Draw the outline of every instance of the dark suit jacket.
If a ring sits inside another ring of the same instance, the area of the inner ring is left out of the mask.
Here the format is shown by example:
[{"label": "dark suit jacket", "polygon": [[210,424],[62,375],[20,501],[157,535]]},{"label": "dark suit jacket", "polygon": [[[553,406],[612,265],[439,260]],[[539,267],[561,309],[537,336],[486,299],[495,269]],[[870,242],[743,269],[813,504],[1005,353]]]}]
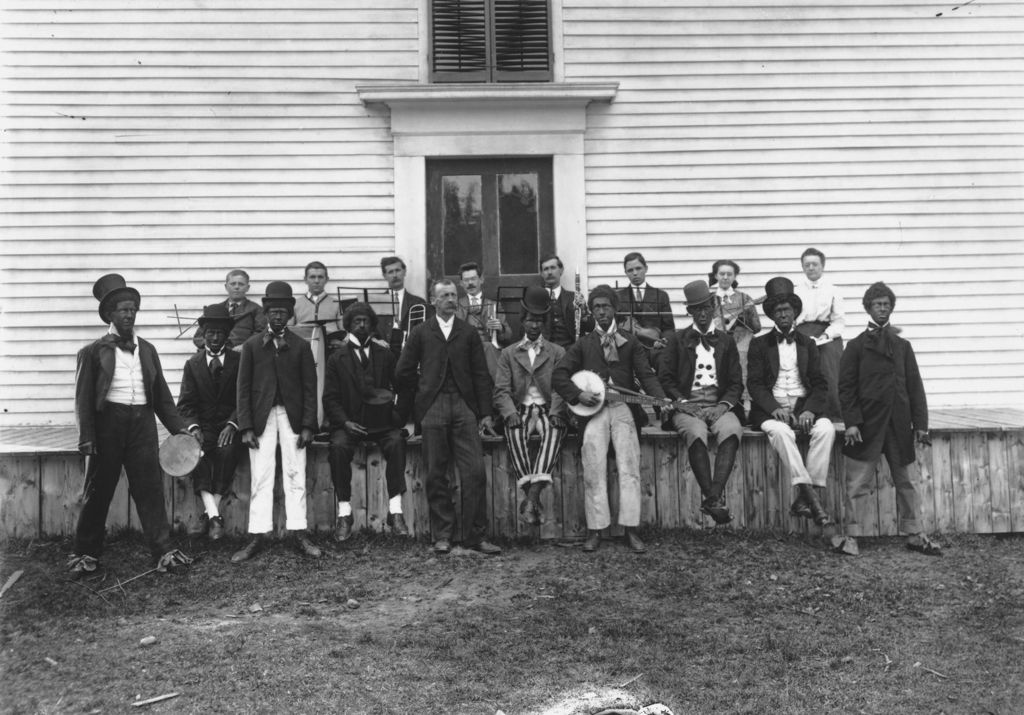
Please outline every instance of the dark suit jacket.
[{"label": "dark suit jacket", "polygon": [[[89,442],[96,444],[95,417],[104,410],[115,367],[115,337],[108,334],[80,350],[77,357],[76,384],[76,415],[79,427],[79,445]],[[178,412],[164,377],[157,351],[150,342],[136,337],[142,371],[146,400],[169,432],[174,434],[182,431],[187,427]]]},{"label": "dark suit jacket", "polygon": [[237,379],[240,360],[239,353],[225,349],[223,357],[223,371],[220,378],[219,385],[215,382],[207,364],[206,350],[203,350],[190,357],[186,362],[183,371],[178,404],[179,413],[187,425],[199,424],[206,438],[219,433],[229,421],[237,425]]},{"label": "dark suit jacket", "polygon": [[[773,398],[773,390],[780,371],[779,347],[776,329],[751,341],[747,361],[748,380],[747,385],[751,400],[750,424],[759,428],[764,421],[773,419],[772,412],[782,406]],[[798,400],[794,411],[797,415],[806,410],[812,412],[817,419],[824,413],[827,405],[828,383],[822,371],[818,349],[813,340],[797,332],[795,338],[798,371],[806,395]]]},{"label": "dark suit jacket", "polygon": [[[403,329],[408,324],[409,312],[414,305],[421,305],[425,307],[427,319],[433,316],[432,308],[425,299],[406,291],[403,302],[400,308],[399,322],[395,325],[393,317],[380,316],[377,329],[378,337],[390,343],[391,337],[391,331],[393,327]],[[384,297],[374,296],[375,305],[378,299],[382,302],[390,300],[390,290],[386,289],[380,294]]]},{"label": "dark suit jacket", "polygon": [[[238,312],[234,317],[235,323],[227,339],[227,347],[238,351],[241,345],[252,335],[262,332],[266,327],[266,320],[261,305],[245,297]],[[200,350],[206,346],[202,328],[198,328],[193,337],[193,342]],[[221,303],[230,311],[230,300],[226,300]]]},{"label": "dark suit jacket", "polygon": [[[542,334],[546,340],[551,340],[552,326],[552,320],[556,315],[560,317],[568,332],[569,338],[562,347],[567,347],[575,341],[575,334],[576,326],[574,300],[575,292],[563,288],[558,298],[551,306],[551,311],[544,323]],[[581,336],[587,334],[593,330],[594,326],[593,318],[585,310],[581,322]]]},{"label": "dark suit jacket", "polygon": [[[673,399],[689,399],[695,372],[696,354],[696,345],[700,343],[697,331],[692,326],[685,329],[676,331],[668,337],[668,342],[660,357],[658,373],[661,384],[666,394]],[[718,385],[717,397],[719,402],[725,402],[740,410],[742,416],[741,396],[743,391],[742,374],[737,347],[731,336],[721,330],[714,330],[717,341],[713,348]]]},{"label": "dark suit jacket", "polygon": [[372,375],[369,385],[364,385],[353,346],[348,340],[328,358],[325,373],[325,384],[323,396],[324,413],[333,429],[342,428],[345,422],[351,420],[365,426],[363,403],[364,388],[369,387],[392,390],[399,397],[393,413],[392,427],[401,427],[408,421],[411,410],[411,401],[409,392],[398,390],[395,379],[396,360],[391,350],[370,342],[370,364]]},{"label": "dark suit jacket", "polygon": [[447,342],[435,317],[413,329],[399,360],[396,371],[399,386],[402,390],[415,391],[414,416],[416,421],[420,422],[438,394],[449,368],[462,397],[478,418],[491,415],[493,382],[488,369],[482,345],[477,332],[467,323],[456,317]]},{"label": "dark suit jacket", "polygon": [[[606,361],[598,333],[594,332],[582,337],[568,348],[552,374],[552,387],[568,404],[577,404],[582,390],[572,382],[571,376],[580,370],[589,370],[595,372],[605,381],[611,379],[614,384],[632,390],[637,379],[648,395],[664,398],[665,394],[649,363],[646,350],[631,333],[616,331],[619,337],[617,350],[619,358],[617,363],[610,364]],[[638,429],[647,424],[646,414],[639,405],[631,404],[630,408]]]},{"label": "dark suit jacket", "polygon": [[482,311],[475,313],[471,312],[468,295],[458,297],[458,304],[456,310],[456,315],[459,319],[464,320],[476,329],[482,340],[491,343],[490,331],[485,328],[487,311],[493,310],[489,307],[494,305],[495,316],[503,326],[498,333],[498,342],[503,345],[508,343],[512,338],[512,329],[508,323],[505,315],[497,311],[497,304],[495,300],[490,298],[482,298]]},{"label": "dark suit jacket", "polygon": [[642,327],[660,329],[662,338],[667,338],[670,333],[675,330],[673,313],[668,294],[664,291],[648,285],[644,292],[644,299],[640,302],[636,301],[634,288],[631,283],[629,287],[618,289],[619,301],[619,307],[617,313],[617,320],[621,323],[633,313],[657,313],[657,315],[646,315],[636,316],[636,320]]},{"label": "dark suit jacket", "polygon": [[253,336],[242,345],[237,386],[237,412],[239,431],[253,430],[257,436],[262,435],[277,393],[281,396],[292,430],[298,434],[303,427],[317,432],[317,378],[314,360],[309,343],[285,328],[285,349],[277,353],[269,329]]},{"label": "dark suit jacket", "polygon": [[874,461],[880,455],[889,424],[893,425],[898,436],[898,450],[904,465],[915,461],[914,430],[928,430],[927,400],[916,360],[911,344],[886,328],[880,335],[863,332],[848,343],[841,359],[838,389],[844,424],[860,428],[863,442],[842,448],[845,456],[862,461]]}]

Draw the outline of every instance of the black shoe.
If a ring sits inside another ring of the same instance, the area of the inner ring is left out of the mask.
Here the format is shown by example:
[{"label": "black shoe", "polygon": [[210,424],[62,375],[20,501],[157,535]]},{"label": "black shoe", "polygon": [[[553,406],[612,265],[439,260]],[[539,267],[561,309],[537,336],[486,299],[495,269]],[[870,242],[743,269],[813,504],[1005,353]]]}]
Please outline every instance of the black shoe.
[{"label": "black shoe", "polygon": [[397,514],[389,514],[387,520],[393,534],[397,536],[409,536],[409,530],[404,519],[403,514],[399,513]]},{"label": "black shoe", "polygon": [[335,531],[333,537],[336,542],[343,542],[351,539],[354,519],[350,513],[349,515],[337,518]]},{"label": "black shoe", "polygon": [[298,551],[303,554],[312,558],[319,558],[322,554],[321,550],[315,545],[314,545],[305,532],[300,531],[295,536],[295,545]]},{"label": "black shoe", "polygon": [[98,567],[98,560],[94,557],[86,555],[73,555],[69,560],[67,564],[70,578],[76,580],[94,574]]},{"label": "black shoe", "polygon": [[701,512],[710,516],[718,525],[726,524],[732,521],[732,517],[723,500],[719,498],[709,498],[704,500],[700,509]]},{"label": "black shoe", "polygon": [[224,518],[218,515],[209,519],[208,532],[208,538],[212,541],[220,540],[224,534]]},{"label": "black shoe", "polygon": [[441,554],[446,554],[450,553],[451,549],[451,545],[449,541],[445,539],[440,539],[433,543],[433,552]]},{"label": "black shoe", "polygon": [[497,555],[502,553],[502,548],[485,540],[483,540],[469,547],[473,550],[486,555]]},{"label": "black shoe", "polygon": [[792,504],[789,512],[791,516],[808,519],[812,519],[813,515],[810,508],[804,500],[802,495],[798,495]]},{"label": "black shoe", "polygon": [[625,531],[625,537],[626,543],[632,552],[638,554],[647,552],[646,546],[633,528],[627,528]]},{"label": "black shoe", "polygon": [[600,531],[594,530],[589,530],[588,535],[582,547],[582,550],[589,553],[594,552],[600,547],[601,537]]},{"label": "black shoe", "polygon": [[262,535],[256,535],[246,546],[231,556],[231,563],[238,563],[246,561],[250,559],[258,553],[263,548],[263,539]]}]

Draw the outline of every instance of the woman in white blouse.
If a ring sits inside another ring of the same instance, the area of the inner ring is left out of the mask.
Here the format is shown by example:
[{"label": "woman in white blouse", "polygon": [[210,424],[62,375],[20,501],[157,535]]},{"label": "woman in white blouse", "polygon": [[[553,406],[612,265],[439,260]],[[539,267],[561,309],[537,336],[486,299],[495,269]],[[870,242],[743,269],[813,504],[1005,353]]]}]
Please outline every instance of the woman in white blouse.
[{"label": "woman in white blouse", "polygon": [[804,277],[795,281],[795,290],[804,307],[794,323],[798,331],[814,339],[819,348],[822,370],[828,382],[828,403],[826,415],[834,420],[841,420],[838,396],[838,380],[840,360],[843,350],[842,333],[845,327],[845,309],[843,299],[833,284],[823,278],[825,254],[816,248],[807,248],[800,257]]}]

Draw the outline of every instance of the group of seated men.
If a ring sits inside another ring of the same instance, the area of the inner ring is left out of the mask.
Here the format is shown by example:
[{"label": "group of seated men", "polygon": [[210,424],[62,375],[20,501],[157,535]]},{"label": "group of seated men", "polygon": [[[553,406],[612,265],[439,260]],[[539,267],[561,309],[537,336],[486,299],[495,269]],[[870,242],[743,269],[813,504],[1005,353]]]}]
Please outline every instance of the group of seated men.
[{"label": "group of seated men", "polygon": [[[306,295],[295,297],[288,282],[269,282],[260,306],[247,298],[248,274],[237,269],[226,276],[227,301],[204,308],[194,340],[200,350],[186,362],[178,405],[168,404],[158,358],[148,372],[132,335],[140,297],[115,274],[102,277],[93,289],[109,334],[80,353],[78,418],[105,424],[126,403],[158,415],[170,431],[193,434],[204,453],[192,476],[210,539],[220,538],[225,528],[219,505],[229,491],[242,444],[249,449],[252,477],[248,530],[252,538],[231,560],[246,561],[262,550],[273,527],[273,489],[277,449],[281,453],[286,523],[300,551],[315,558],[321,552],[306,533],[305,448],[325,426],[329,431],[329,462],[338,504],[334,538],[343,542],[352,536],[351,461],[360,442],[378,442],[387,464],[388,523],[394,534],[409,534],[402,512],[407,426],[420,430],[434,551],[447,554],[457,538],[452,465],[459,467],[462,546],[490,555],[502,550],[486,539],[486,498],[481,436],[503,433],[523,498],[519,512],[528,524],[542,523],[541,493],[550,482],[564,433],[572,426],[580,432],[587,536],[582,550],[596,551],[611,520],[606,461],[613,446],[618,472],[618,523],[632,552],[647,550],[636,531],[640,519],[639,430],[649,421],[643,403],[656,406],[662,427],[679,433],[702,496],[701,511],[720,525],[733,519],[723,497],[743,433],[742,372],[735,342],[712,322],[716,296],[704,280],[683,287],[692,326],[676,331],[667,294],[647,284],[644,256],[631,252],[623,261],[630,285],[620,290],[600,284],[585,299],[560,285],[564,265],[556,255],[540,261],[541,284],[527,287],[519,304],[523,334],[515,338],[502,310],[482,295],[483,273],[475,262],[460,267],[463,297],[451,279],[433,281],[429,303],[405,290],[406,264],[396,256],[380,261],[393,311],[380,317],[367,300],[345,306],[327,291],[327,267],[315,261],[305,268]],[[863,295],[869,326],[843,352],[838,388],[844,422],[848,494],[847,518],[831,541],[838,552],[856,554],[857,514],[864,508],[879,455],[885,454],[895,482],[900,523],[910,549],[932,554],[940,552],[917,525],[917,497],[906,467],[914,461],[914,439],[927,440],[927,412],[923,387],[910,344],[888,326],[896,295],[880,282]],[[828,387],[815,340],[793,329],[802,306],[791,280],[778,276],[765,285],[764,311],[776,328],[752,341],[747,361],[751,427],[765,431],[797,491],[790,512],[825,527],[832,522],[822,502],[835,428],[825,415]],[[99,434],[83,432],[82,451],[109,459],[93,459],[102,473],[90,466],[72,573],[93,571],[103,543],[97,531],[112,495],[111,472],[124,464],[142,520],[159,563],[169,568],[189,560],[182,552],[166,550],[166,525],[158,526],[155,500],[144,516],[135,484],[151,464],[130,464],[127,445],[106,446]],[[82,363],[100,365],[97,349],[116,348],[113,371],[106,379],[82,372]],[[801,432],[811,436],[806,465],[796,443]],[[138,415],[128,413],[116,425],[133,424]],[[150,448],[148,431],[138,438]],[[714,470],[709,446],[716,447]]]}]

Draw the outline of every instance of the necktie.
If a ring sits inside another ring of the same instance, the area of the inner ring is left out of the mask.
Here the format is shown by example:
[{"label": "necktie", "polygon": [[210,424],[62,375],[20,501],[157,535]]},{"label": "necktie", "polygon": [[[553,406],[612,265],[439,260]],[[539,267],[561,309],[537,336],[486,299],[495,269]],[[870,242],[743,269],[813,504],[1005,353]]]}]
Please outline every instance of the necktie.
[{"label": "necktie", "polygon": [[790,332],[785,334],[780,331],[776,331],[776,338],[778,343],[780,344],[784,342],[788,344],[792,344],[795,340],[795,331],[790,330]]},{"label": "necktie", "polygon": [[240,306],[238,302],[231,302],[229,308],[229,312],[231,316],[235,316],[237,313]]},{"label": "necktie", "polygon": [[550,300],[555,302],[556,298],[556,292],[554,288],[550,288],[552,289],[549,289]]},{"label": "necktie", "polygon": [[368,345],[360,345],[356,350],[359,361],[362,367],[366,368],[369,362],[368,356],[368,352],[369,348]]},{"label": "necktie", "polygon": [[641,287],[636,287],[635,290],[635,297],[637,302],[642,302],[643,298],[643,294],[642,289]]},{"label": "necktie", "polygon": [[223,368],[222,363],[218,355],[214,354],[211,358],[209,365],[210,372],[215,381],[219,381]]},{"label": "necktie", "polygon": [[280,352],[287,349],[287,343],[286,343],[283,335],[274,334],[273,338],[276,350]]},{"label": "necktie", "polygon": [[606,333],[600,334],[600,339],[606,362],[610,364],[619,362],[619,358],[615,341],[614,333]]}]

